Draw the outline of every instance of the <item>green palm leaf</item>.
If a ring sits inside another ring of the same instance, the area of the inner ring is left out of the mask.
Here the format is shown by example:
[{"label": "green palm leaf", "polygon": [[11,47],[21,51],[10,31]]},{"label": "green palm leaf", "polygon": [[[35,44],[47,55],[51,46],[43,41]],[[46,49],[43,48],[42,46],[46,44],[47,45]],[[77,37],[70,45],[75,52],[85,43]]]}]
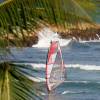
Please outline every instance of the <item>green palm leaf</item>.
[{"label": "green palm leaf", "polygon": [[[85,22],[93,24],[92,18],[90,15],[92,14],[89,12],[95,12],[96,10],[97,3],[92,1],[93,0],[83,0],[85,1],[77,0],[54,0],[53,2],[50,0],[9,0],[2,3],[0,5],[0,36],[2,36],[2,39],[1,37],[0,41],[2,41],[0,45],[3,46],[15,45],[18,46],[25,46],[25,44],[27,40],[33,31],[37,28],[41,27],[41,25],[46,25],[46,23],[51,24],[49,25],[55,24],[57,27],[57,25],[61,25],[65,27],[66,28],[71,25],[76,25],[77,23],[81,23]],[[11,38],[12,36],[12,40]]]},{"label": "green palm leaf", "polygon": [[[6,1],[0,4],[0,47],[4,48],[3,49],[10,46],[27,46],[26,41],[33,35],[33,31],[35,35],[36,29],[40,28],[40,27],[49,25],[62,26],[66,29],[66,28],[70,28],[78,24],[87,23],[94,24],[92,17],[93,15],[94,17],[95,13],[100,16],[99,12],[96,12],[96,9],[100,9],[100,4],[99,0],[53,0],[6,0]],[[31,67],[7,62],[2,62],[4,63],[0,63],[0,100],[34,100],[32,99],[36,100],[36,98],[37,96],[40,100],[41,98],[37,95],[38,93],[38,85],[35,85],[35,81],[34,83],[30,78],[30,77],[34,77],[34,71]],[[5,54],[5,58],[0,57],[2,58],[1,59],[5,60],[7,53],[1,50],[0,49],[0,54],[4,53]],[[31,70],[31,74],[30,72]]]},{"label": "green palm leaf", "polygon": [[34,70],[29,66],[14,64],[6,62],[2,63],[0,65],[0,100],[32,100],[30,99],[35,100],[38,96],[38,99],[41,99],[38,94],[40,93],[37,91],[39,87],[37,86],[35,82],[34,82],[28,77],[34,77],[33,73],[36,71]]}]

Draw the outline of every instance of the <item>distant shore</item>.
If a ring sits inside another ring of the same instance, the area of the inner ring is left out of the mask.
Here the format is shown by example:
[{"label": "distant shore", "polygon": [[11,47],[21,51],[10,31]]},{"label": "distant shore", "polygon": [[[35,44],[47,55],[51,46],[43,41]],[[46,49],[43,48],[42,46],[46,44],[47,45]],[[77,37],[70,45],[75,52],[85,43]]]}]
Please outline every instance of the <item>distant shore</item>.
[{"label": "distant shore", "polygon": [[[89,39],[93,40],[95,39],[99,40],[100,38],[100,24],[93,26],[91,25],[90,27],[87,23],[87,25],[83,25],[85,26],[81,28],[76,28],[66,29],[63,27],[59,26],[55,26],[51,25],[51,26],[49,25],[48,27],[53,31],[58,33],[62,38],[66,39],[73,38],[73,37],[77,40],[91,40]],[[21,46],[28,47],[26,46],[31,47],[34,43],[35,45],[38,41],[38,32],[42,30],[44,28],[42,27],[40,28],[39,28],[34,32],[29,32],[31,33],[22,32],[25,34],[23,35],[19,33],[18,37],[17,37],[12,34],[8,34],[7,36],[5,35],[0,38],[0,44],[1,42],[3,46],[3,41],[5,41],[5,43],[9,41],[9,46],[15,46],[18,44],[16,43],[21,43]],[[8,47],[8,44],[4,44],[7,45]]]},{"label": "distant shore", "polygon": [[65,29],[61,28],[58,28],[60,27],[56,28],[52,27],[50,28],[52,29],[58,33],[62,38],[67,38],[65,39],[69,38],[73,38],[73,37],[77,40],[81,39],[82,40],[88,40],[92,39],[90,40],[98,39],[96,40],[100,39],[100,24],[93,25],[87,24],[83,24],[85,25],[81,25],[81,27],[76,28],[78,27],[67,29],[63,28]]}]

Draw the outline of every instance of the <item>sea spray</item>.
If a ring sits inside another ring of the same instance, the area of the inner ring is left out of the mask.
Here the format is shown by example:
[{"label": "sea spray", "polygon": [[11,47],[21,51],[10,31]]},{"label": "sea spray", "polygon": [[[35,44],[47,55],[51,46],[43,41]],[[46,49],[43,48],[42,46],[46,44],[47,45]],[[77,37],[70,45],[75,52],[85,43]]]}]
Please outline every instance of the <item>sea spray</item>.
[{"label": "sea spray", "polygon": [[38,34],[39,40],[37,44],[32,46],[33,47],[39,47],[37,48],[41,47],[39,48],[44,47],[46,48],[50,46],[50,42],[54,40],[57,41],[59,41],[60,45],[60,46],[64,46],[68,45],[71,41],[71,39],[67,40],[68,39],[63,39],[55,32],[54,32],[48,28],[46,26],[45,28],[41,30]]}]

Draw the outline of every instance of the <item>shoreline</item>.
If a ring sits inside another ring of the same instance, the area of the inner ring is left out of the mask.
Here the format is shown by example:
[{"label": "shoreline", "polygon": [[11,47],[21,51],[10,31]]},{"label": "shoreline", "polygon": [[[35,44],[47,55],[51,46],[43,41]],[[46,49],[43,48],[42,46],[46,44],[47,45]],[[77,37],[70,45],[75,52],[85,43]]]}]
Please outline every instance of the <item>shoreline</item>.
[{"label": "shoreline", "polygon": [[[98,25],[90,27],[92,26],[85,27],[85,25],[83,29],[78,28],[74,28],[68,29],[65,30],[65,28],[60,26],[48,25],[46,27],[50,28],[51,30],[58,33],[61,37],[61,38],[66,39],[74,38],[79,41],[80,39],[84,41],[88,40],[92,39],[90,40],[96,40],[94,39],[99,40],[100,38],[100,24]],[[38,32],[40,32],[45,26],[41,26],[43,27],[37,28],[33,33],[32,31],[29,33],[26,32],[28,31],[23,30],[23,34],[22,35],[20,31],[17,35],[17,37],[13,35],[15,34],[11,33],[10,33],[7,35],[2,36],[0,39],[1,44],[3,45],[3,40],[5,43],[5,48],[7,44],[8,48],[10,45],[10,47],[17,46],[17,44],[20,44],[21,46],[30,47],[34,44],[36,44],[38,41]]]}]

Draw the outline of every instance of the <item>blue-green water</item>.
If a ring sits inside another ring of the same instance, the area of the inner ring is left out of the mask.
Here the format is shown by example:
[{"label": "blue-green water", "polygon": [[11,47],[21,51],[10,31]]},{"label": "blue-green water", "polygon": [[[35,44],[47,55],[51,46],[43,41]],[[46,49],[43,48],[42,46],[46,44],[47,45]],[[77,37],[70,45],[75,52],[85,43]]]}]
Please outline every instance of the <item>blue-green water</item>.
[{"label": "blue-green water", "polygon": [[[42,91],[43,89],[42,96],[43,100],[100,100],[100,42],[80,42],[70,41],[69,44],[63,47],[61,47],[62,49],[63,57],[66,68],[67,77],[65,82],[58,87],[56,89],[53,94],[48,95],[47,90],[46,92],[45,77],[45,65],[48,48],[35,48],[37,47],[31,48],[27,48],[19,49],[13,48],[12,51],[15,56],[15,58],[9,57],[9,58],[14,60],[18,62],[23,62],[27,63],[32,66],[38,69],[39,72],[33,74],[37,77],[42,78],[40,83],[39,83],[41,86]],[[40,80],[39,78],[38,80]]]},{"label": "blue-green water", "polygon": [[[39,79],[35,81],[40,81],[39,86],[40,84],[42,90],[41,96],[43,99],[44,100],[100,100],[100,40],[86,41],[81,41],[69,40],[61,39],[58,34],[53,32],[49,29],[48,28],[44,28],[40,33],[39,31],[39,40],[37,44],[30,48],[29,47],[25,48],[11,48],[11,54],[13,54],[5,58],[9,60],[15,61],[18,63],[24,63],[30,65],[28,66],[32,66],[38,70],[38,72],[34,72],[33,75]],[[46,61],[48,49],[51,40],[58,40],[60,44],[62,51],[64,61],[66,69],[66,81],[58,87],[57,87],[53,93],[48,95],[46,86],[45,77],[46,77],[45,75]]]},{"label": "blue-green water", "polygon": [[[100,43],[96,42],[82,43],[75,43],[75,42],[70,44],[66,47],[62,48],[64,60],[66,65],[67,81],[69,82],[65,82],[61,85],[54,91],[56,91],[55,95],[51,95],[49,96],[49,100],[100,100]],[[67,67],[70,63],[71,65],[68,69]],[[74,65],[78,64],[78,66],[77,67]],[[47,100],[48,100],[48,95],[46,99]]]}]

